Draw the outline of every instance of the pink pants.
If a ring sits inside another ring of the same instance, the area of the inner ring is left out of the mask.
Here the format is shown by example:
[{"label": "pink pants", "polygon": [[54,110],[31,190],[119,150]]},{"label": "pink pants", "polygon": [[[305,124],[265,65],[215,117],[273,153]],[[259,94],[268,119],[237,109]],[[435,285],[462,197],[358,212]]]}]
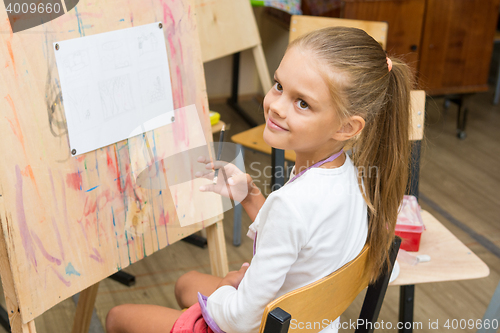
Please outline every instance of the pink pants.
[{"label": "pink pants", "polygon": [[185,311],[181,315],[174,324],[171,333],[213,333],[212,329],[207,325],[202,315],[201,309],[199,303],[196,303]]}]

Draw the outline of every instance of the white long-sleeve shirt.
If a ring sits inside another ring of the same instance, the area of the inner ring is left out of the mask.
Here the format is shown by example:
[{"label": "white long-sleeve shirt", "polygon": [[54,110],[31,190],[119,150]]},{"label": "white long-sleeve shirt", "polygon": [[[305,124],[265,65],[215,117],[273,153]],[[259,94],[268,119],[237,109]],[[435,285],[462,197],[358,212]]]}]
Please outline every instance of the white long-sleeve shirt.
[{"label": "white long-sleeve shirt", "polygon": [[333,169],[311,168],[295,180],[270,194],[249,229],[248,236],[253,237],[257,233],[254,256],[248,269],[238,288],[224,286],[218,289],[208,298],[205,310],[223,331],[230,333],[249,333],[258,332],[264,309],[269,302],[286,293],[311,283],[331,273],[356,257],[362,249],[366,241],[368,228],[367,213],[367,206],[360,192],[357,179],[357,170],[346,154],[346,162],[341,166]]}]

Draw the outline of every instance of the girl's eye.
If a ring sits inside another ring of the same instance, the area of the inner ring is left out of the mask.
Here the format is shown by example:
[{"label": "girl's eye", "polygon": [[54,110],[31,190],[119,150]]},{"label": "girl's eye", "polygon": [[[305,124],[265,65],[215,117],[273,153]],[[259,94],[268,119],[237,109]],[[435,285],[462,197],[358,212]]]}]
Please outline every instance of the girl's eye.
[{"label": "girl's eye", "polygon": [[275,89],[280,92],[284,89],[283,88],[281,84],[279,82],[275,81]]},{"label": "girl's eye", "polygon": [[309,106],[305,101],[301,100],[299,100],[297,104],[300,109],[304,110],[309,108]]}]

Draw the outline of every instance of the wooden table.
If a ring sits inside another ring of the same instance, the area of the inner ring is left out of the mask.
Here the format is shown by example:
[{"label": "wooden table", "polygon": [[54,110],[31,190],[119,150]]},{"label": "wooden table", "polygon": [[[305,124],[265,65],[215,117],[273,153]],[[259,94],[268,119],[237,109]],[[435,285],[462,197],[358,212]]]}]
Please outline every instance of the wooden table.
[{"label": "wooden table", "polygon": [[[400,295],[400,301],[399,322],[413,322],[413,311],[414,285],[421,283],[451,281],[472,279],[485,277],[489,275],[489,270],[488,266],[435,218],[431,214],[426,211],[422,210],[421,213],[426,230],[422,233],[420,245],[418,252],[411,252],[412,255],[417,255],[426,254],[432,258],[429,262],[420,263],[413,266],[401,261],[399,262],[401,270],[399,276],[389,285],[394,286],[401,286]],[[401,329],[400,332],[411,332],[411,329]]]}]

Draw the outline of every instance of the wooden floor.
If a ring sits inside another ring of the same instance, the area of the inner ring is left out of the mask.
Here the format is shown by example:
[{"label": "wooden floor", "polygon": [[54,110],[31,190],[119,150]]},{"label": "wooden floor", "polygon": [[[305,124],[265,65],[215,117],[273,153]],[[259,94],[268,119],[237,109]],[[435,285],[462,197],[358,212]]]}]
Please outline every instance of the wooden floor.
[{"label": "wooden floor", "polygon": [[[423,149],[420,191],[425,200],[421,200],[421,206],[435,216],[490,267],[491,272],[489,277],[477,280],[416,285],[414,320],[423,324],[419,332],[437,332],[446,331],[443,326],[447,320],[459,319],[481,319],[500,278],[500,258],[479,243],[477,235],[483,236],[491,245],[500,248],[500,162],[500,106],[491,106],[492,92],[473,95],[466,101],[470,111],[467,126],[468,139],[461,141],[455,137],[456,108],[453,104],[447,111],[443,110],[443,99],[427,99],[426,138]],[[177,308],[173,292],[175,281],[182,274],[192,269],[209,273],[208,251],[183,242],[178,242],[125,269],[125,271],[136,276],[136,285],[129,288],[109,279],[104,280],[100,285],[96,303],[97,315],[103,327],[107,312],[115,305],[126,303],[149,303]],[[69,298],[36,319],[37,332],[70,332],[75,308],[73,300]],[[233,210],[225,213],[225,228],[230,270],[238,269],[243,261],[251,261],[252,241],[243,235],[241,247],[232,247],[232,224]],[[399,287],[389,287],[378,321],[390,322],[395,326],[398,319]],[[260,171],[253,162],[259,162],[262,167],[270,164],[270,157],[259,153],[247,152],[245,156],[246,171],[255,178],[264,192],[269,193],[264,176],[258,177]],[[221,112],[223,120],[231,126],[227,137],[249,128],[234,112],[225,105],[211,103],[211,109]],[[342,320],[355,320],[359,313],[361,301],[360,295],[343,316]],[[256,102],[248,101],[243,104],[259,121],[264,120]],[[478,233],[474,238],[457,226],[456,221]],[[245,233],[250,221],[244,212],[243,227]],[[439,330],[429,328],[429,323],[439,320]],[[453,216],[455,223],[450,222],[445,216]],[[460,331],[475,332],[475,328]],[[104,332],[98,328],[90,332]],[[432,209],[428,202],[439,210]]]}]

